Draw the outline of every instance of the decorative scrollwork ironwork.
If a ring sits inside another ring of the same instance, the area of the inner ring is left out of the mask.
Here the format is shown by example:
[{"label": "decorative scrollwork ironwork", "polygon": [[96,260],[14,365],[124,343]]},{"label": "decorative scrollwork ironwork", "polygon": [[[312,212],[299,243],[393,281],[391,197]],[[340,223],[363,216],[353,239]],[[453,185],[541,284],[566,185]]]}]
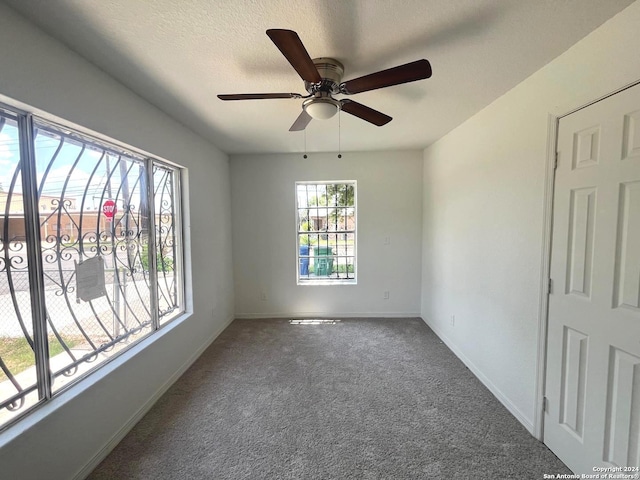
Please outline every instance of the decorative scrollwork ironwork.
[{"label": "decorative scrollwork ironwork", "polygon": [[[154,167],[154,185],[155,205],[148,205],[146,162],[112,151],[95,143],[86,142],[47,125],[38,124],[35,145],[39,183],[37,187],[41,243],[40,252],[44,277],[47,339],[52,357],[50,364],[54,390],[86,370],[88,364],[100,364],[107,356],[152,330],[149,267],[149,219],[156,207],[156,239],[159,305],[155,306],[162,318],[178,308],[175,231],[175,201],[174,172],[168,168]],[[28,265],[24,238],[19,240],[18,223],[24,224],[24,212],[10,208],[20,196],[20,164],[16,163],[11,182],[6,193],[3,220],[0,224],[0,287],[11,301],[0,304],[0,308],[12,310],[11,336],[24,339],[30,352],[35,352],[29,297]],[[3,421],[3,411],[18,411],[28,405],[27,396],[37,392],[35,375],[8,365],[0,355],[0,370],[15,391],[9,398],[0,398],[0,425]],[[94,257],[103,258],[105,294],[90,300],[79,300],[77,266]],[[110,219],[102,212],[102,206],[108,199],[116,203],[118,212]],[[7,123],[0,113],[0,133]],[[0,343],[2,339],[4,320],[0,320]],[[18,376],[30,379],[25,383],[17,380]],[[17,137],[17,124],[12,124],[14,129]]]}]

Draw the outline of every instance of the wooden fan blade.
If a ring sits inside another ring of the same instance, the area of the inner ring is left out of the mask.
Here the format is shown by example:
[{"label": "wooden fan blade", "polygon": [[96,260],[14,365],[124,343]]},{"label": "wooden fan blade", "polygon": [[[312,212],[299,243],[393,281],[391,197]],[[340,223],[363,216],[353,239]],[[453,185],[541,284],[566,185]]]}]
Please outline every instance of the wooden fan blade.
[{"label": "wooden fan blade", "polygon": [[312,119],[313,118],[304,111],[303,109],[301,113],[290,128],[289,131],[303,131]]},{"label": "wooden fan blade", "polygon": [[373,109],[357,102],[347,99],[343,99],[341,102],[341,109],[345,112],[355,116],[373,124],[377,126],[382,126],[388,123],[393,119],[389,116]]},{"label": "wooden fan blade", "polygon": [[322,80],[312,60],[296,32],[290,30],[280,29],[270,29],[265,32],[285,57],[300,76],[304,80],[310,83],[318,83]]},{"label": "wooden fan blade", "polygon": [[230,100],[245,100],[268,99],[275,99],[302,98],[302,95],[295,93],[258,93],[254,94],[223,94],[217,95],[219,99],[227,101]]},{"label": "wooden fan blade", "polygon": [[431,77],[432,73],[431,65],[427,60],[422,59],[413,62],[371,74],[344,82],[340,86],[341,93],[348,94],[354,94],[381,88],[415,81]]}]

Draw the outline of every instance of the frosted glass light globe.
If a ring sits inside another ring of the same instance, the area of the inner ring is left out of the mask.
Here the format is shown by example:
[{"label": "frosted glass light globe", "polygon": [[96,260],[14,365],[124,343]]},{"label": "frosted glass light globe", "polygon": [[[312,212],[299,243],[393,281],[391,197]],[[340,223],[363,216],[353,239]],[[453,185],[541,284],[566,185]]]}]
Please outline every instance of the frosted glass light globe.
[{"label": "frosted glass light globe", "polygon": [[325,120],[330,118],[334,116],[337,112],[338,108],[333,102],[321,99],[311,102],[305,106],[305,110],[312,118],[320,120]]}]

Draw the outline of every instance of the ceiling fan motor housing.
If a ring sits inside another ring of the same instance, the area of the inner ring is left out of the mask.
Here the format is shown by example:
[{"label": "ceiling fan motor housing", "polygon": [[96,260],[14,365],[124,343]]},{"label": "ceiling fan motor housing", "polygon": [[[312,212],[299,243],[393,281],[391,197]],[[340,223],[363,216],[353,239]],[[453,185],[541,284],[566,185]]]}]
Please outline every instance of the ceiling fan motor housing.
[{"label": "ceiling fan motor housing", "polygon": [[312,118],[319,119],[327,119],[332,117],[340,110],[341,106],[340,102],[332,98],[332,95],[340,92],[339,86],[344,72],[344,68],[342,64],[333,58],[321,57],[312,60],[323,81],[316,83],[312,83],[305,81],[305,88],[313,96],[303,102],[303,108]]},{"label": "ceiling fan motor housing", "polygon": [[344,67],[340,62],[332,58],[323,57],[313,59],[313,62],[322,80],[320,83],[310,83],[305,80],[305,89],[311,94],[321,93],[332,94],[340,93],[339,85],[341,83],[344,72]]}]

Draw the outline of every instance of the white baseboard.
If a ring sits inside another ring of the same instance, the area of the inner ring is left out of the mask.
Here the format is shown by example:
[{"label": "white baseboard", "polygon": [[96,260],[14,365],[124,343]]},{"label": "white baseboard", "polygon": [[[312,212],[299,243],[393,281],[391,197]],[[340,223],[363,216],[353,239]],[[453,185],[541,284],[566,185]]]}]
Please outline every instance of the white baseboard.
[{"label": "white baseboard", "polygon": [[535,436],[535,431],[533,421],[523,414],[496,385],[492,383],[474,363],[440,330],[428,321],[423,318],[423,320],[447,346],[491,392],[507,409],[531,434]]},{"label": "white baseboard", "polygon": [[414,312],[352,312],[348,313],[334,312],[283,312],[281,313],[237,313],[235,318],[240,319],[263,319],[286,318],[316,318],[325,319],[348,318],[420,318],[420,313]]},{"label": "white baseboard", "polygon": [[186,361],[160,387],[135,413],[118,431],[89,461],[73,478],[73,480],[84,480],[108,455],[124,438],[129,432],[144,416],[160,398],[184,373],[200,356],[211,344],[230,324],[234,320],[235,316],[230,316]]}]

